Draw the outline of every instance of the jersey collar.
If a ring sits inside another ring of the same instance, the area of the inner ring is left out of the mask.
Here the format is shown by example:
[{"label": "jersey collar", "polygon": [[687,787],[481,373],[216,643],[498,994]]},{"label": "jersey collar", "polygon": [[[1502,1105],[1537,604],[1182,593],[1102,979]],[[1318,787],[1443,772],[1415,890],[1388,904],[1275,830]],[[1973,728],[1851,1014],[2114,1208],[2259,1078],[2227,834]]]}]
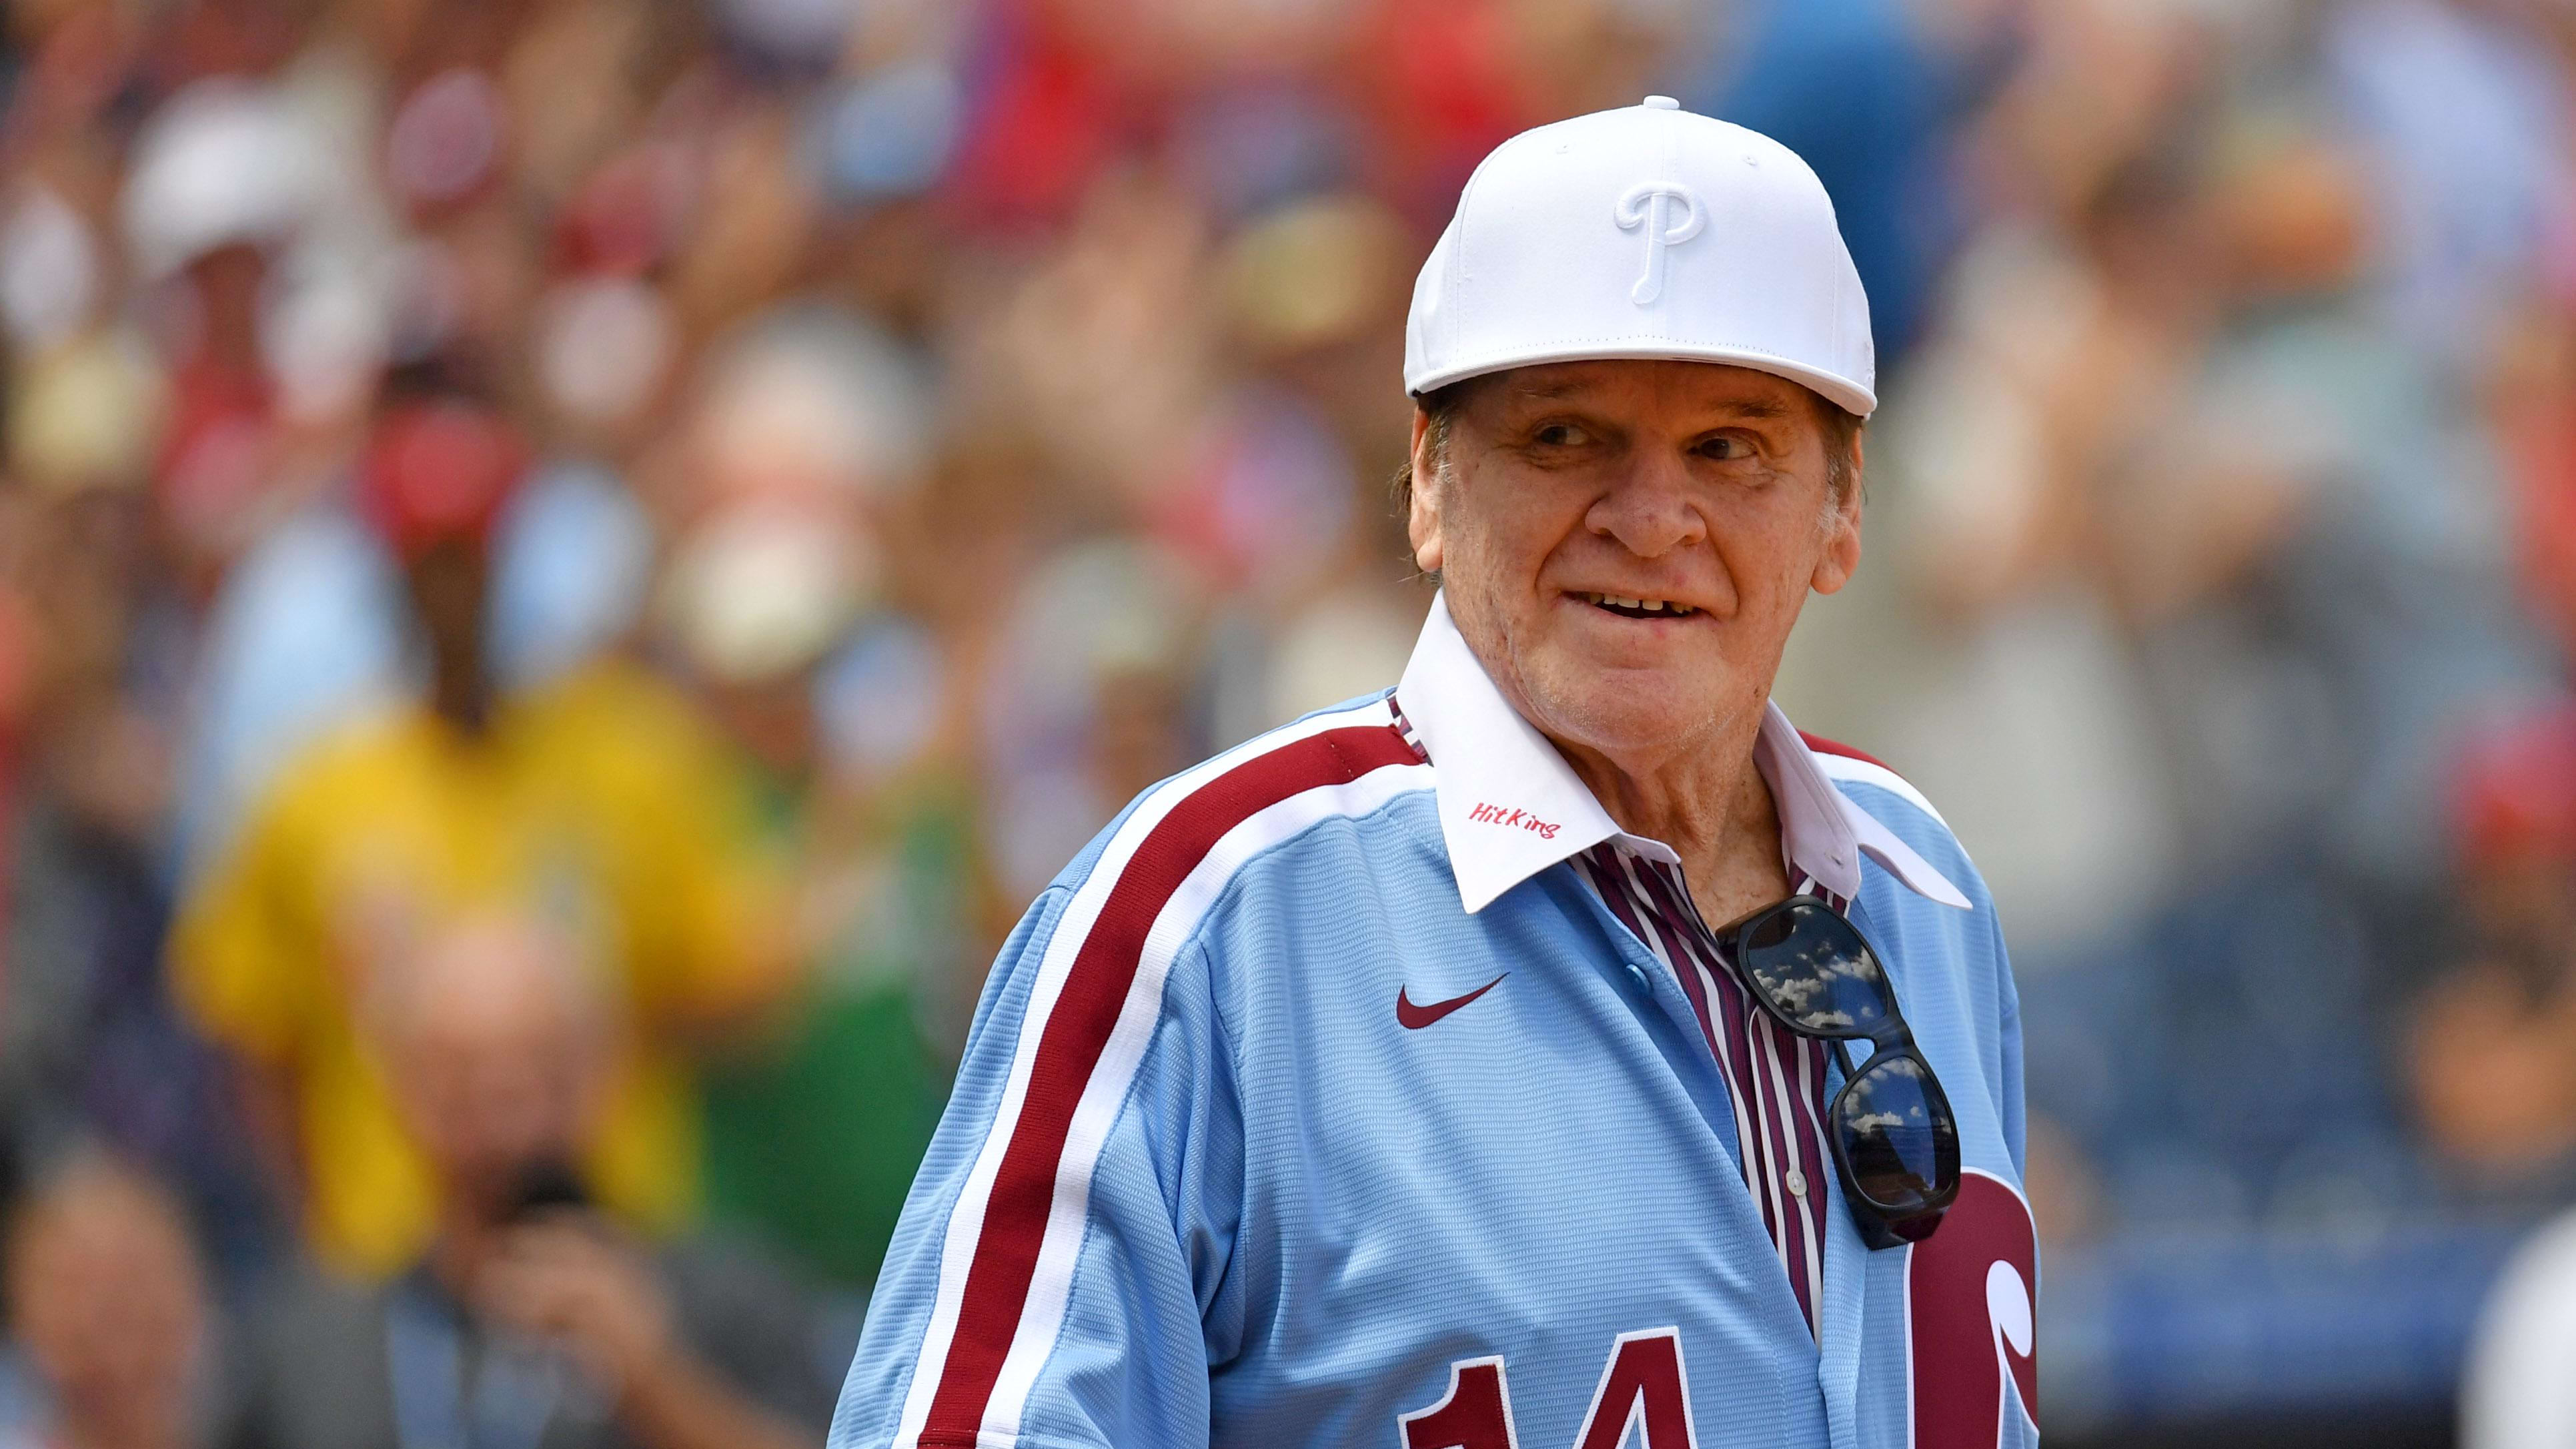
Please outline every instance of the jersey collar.
[{"label": "jersey collar", "polygon": [[[1677,854],[1662,842],[1623,831],[1550,743],[1508,703],[1455,627],[1442,595],[1436,595],[1395,697],[1434,768],[1436,809],[1464,908],[1473,915],[1525,879],[1608,839],[1668,865],[1679,863]],[[1961,909],[1970,904],[1954,885],[1837,788],[1779,707],[1767,703],[1753,756],[1781,815],[1784,864],[1843,901],[1858,894],[1864,852],[1915,892]]]}]

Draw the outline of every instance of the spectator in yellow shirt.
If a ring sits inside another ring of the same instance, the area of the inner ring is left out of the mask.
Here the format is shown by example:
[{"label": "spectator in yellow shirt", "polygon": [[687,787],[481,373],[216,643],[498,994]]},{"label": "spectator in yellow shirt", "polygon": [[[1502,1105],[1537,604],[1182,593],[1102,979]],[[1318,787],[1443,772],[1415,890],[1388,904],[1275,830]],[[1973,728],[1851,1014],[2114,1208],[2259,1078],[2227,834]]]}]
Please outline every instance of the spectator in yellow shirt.
[{"label": "spectator in yellow shirt", "polygon": [[329,734],[288,765],[183,909],[173,946],[176,989],[200,1024],[241,1058],[264,1147],[300,1202],[307,1237],[326,1262],[361,1275],[381,1275],[416,1257],[432,1228],[433,1185],[386,1088],[382,1050],[392,978],[443,923],[484,908],[530,911],[577,945],[616,1010],[609,1099],[584,1172],[604,1204],[646,1230],[674,1227],[692,1211],[698,1176],[696,1106],[685,1050],[691,1039],[757,1015],[788,987],[792,961],[777,875],[751,853],[734,762],[670,688],[634,666],[602,660],[516,698],[496,698],[484,652],[489,527],[526,468],[516,434],[483,407],[443,391],[390,403],[361,470],[361,501],[401,564],[430,667],[426,702]]}]

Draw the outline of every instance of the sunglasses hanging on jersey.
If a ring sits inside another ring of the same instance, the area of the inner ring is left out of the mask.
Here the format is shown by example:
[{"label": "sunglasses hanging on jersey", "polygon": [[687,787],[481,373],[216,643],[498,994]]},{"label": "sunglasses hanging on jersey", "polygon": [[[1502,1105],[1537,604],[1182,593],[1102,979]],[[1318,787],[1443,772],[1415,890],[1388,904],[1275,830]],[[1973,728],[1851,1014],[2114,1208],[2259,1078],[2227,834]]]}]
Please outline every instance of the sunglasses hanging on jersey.
[{"label": "sunglasses hanging on jersey", "polygon": [[[1790,1032],[1834,1043],[1847,1079],[1829,1107],[1832,1150],[1841,1185],[1864,1237],[1873,1249],[1929,1238],[1959,1190],[1960,1158],[1957,1122],[1943,1090],[1899,1009],[1888,973],[1857,929],[1825,900],[1802,894],[1760,909],[1714,933],[1763,1009]],[[1857,1039],[1873,1043],[1873,1054],[1855,1070],[1847,1043]]]}]

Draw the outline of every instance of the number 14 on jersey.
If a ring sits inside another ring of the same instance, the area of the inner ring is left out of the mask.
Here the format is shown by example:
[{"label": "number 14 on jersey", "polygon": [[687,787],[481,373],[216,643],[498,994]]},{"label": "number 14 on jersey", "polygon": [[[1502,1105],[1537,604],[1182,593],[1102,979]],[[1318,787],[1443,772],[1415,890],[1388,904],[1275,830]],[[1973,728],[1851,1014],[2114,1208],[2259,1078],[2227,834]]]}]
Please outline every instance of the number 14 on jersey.
[{"label": "number 14 on jersey", "polygon": [[[1638,1449],[1697,1449],[1678,1329],[1669,1326],[1621,1334],[1616,1340],[1573,1449],[1620,1449],[1639,1430]],[[1504,1360],[1498,1355],[1453,1362],[1448,1390],[1440,1402],[1398,1417],[1405,1449],[1521,1449],[1513,1426]]]}]

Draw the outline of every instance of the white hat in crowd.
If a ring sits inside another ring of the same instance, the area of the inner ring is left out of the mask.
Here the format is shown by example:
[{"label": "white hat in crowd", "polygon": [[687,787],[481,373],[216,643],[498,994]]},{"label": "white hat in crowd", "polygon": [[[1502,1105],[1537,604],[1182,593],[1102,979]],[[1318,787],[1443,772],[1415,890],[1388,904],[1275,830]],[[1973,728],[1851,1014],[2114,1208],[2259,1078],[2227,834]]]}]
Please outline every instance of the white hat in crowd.
[{"label": "white hat in crowd", "polygon": [[287,242],[324,199],[325,159],[311,137],[270,90],[220,76],[191,85],[158,109],[139,137],[122,200],[129,247],[142,273],[153,278],[164,276],[213,251],[235,244],[266,246]]},{"label": "white hat in crowd", "polygon": [[1503,143],[1478,166],[1418,278],[1407,323],[1405,383],[1415,396],[1470,377],[1535,363],[1608,358],[1662,358],[1731,363],[1789,377],[1863,417],[1876,407],[1874,355],[1866,299],[1822,184],[1796,153],[1755,131],[1681,110],[1673,99],[1654,95],[1638,106],[1594,113],[1529,130]]}]

